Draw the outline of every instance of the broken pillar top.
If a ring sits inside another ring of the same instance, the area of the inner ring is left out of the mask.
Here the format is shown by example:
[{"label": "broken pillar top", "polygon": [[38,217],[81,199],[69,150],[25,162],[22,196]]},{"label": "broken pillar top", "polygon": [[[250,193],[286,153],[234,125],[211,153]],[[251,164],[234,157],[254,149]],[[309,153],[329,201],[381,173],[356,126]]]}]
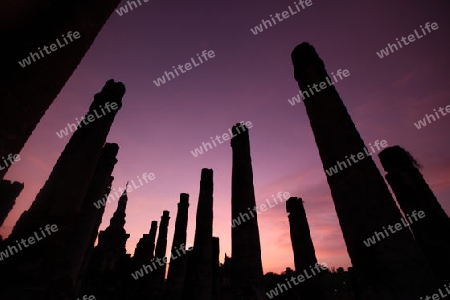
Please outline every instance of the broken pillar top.
[{"label": "broken pillar top", "polygon": [[382,165],[385,171],[389,172],[400,169],[405,169],[420,168],[420,166],[417,162],[412,156],[411,154],[401,147],[397,145],[390,147],[383,150],[379,153],[379,157]]},{"label": "broken pillar top", "polygon": [[112,78],[106,82],[106,83],[102,89],[102,91],[94,95],[94,100],[89,109],[91,112],[95,109],[98,110],[100,105],[102,105],[102,108],[106,110],[105,106],[108,101],[110,106],[112,102],[116,102],[118,106],[118,109],[120,109],[122,105],[122,99],[125,93],[125,85],[121,82],[115,82]]},{"label": "broken pillar top", "polygon": [[326,75],[325,66],[322,60],[319,56],[315,49],[311,44],[305,42],[295,47],[291,54],[291,58],[294,68],[294,77],[297,82],[302,83],[310,77],[310,71],[313,69],[319,70],[320,77],[325,77]]},{"label": "broken pillar top", "polygon": [[185,193],[180,193],[180,202],[179,204],[189,205],[189,194]]},{"label": "broken pillar top", "polygon": [[212,182],[213,178],[213,170],[211,169],[203,168],[201,171],[201,182]]},{"label": "broken pillar top", "polygon": [[290,197],[286,202],[286,211],[289,213],[296,213],[300,212],[300,213],[304,212],[304,209],[303,202],[302,198],[292,197]]},{"label": "broken pillar top", "polygon": [[151,228],[156,228],[157,226],[157,224],[158,222],[154,220],[154,221],[151,222]]},{"label": "broken pillar top", "polygon": [[238,136],[243,133],[246,133],[248,130],[247,126],[242,123],[236,123],[232,128],[232,134]]},{"label": "broken pillar top", "polygon": [[164,209],[162,217],[169,217],[169,211],[165,210]]},{"label": "broken pillar top", "polygon": [[236,123],[232,128],[232,133],[231,144],[230,142],[231,147],[234,147],[237,143],[245,147],[249,147],[249,139],[248,128],[242,123]]}]

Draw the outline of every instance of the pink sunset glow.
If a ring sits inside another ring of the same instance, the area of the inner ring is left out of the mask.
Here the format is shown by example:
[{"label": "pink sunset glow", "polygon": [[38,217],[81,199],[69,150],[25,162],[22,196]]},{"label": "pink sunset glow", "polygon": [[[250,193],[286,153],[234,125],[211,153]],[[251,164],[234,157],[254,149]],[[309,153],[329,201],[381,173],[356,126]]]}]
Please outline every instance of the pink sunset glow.
[{"label": "pink sunset glow", "polygon": [[[334,268],[351,266],[326,178],[303,103],[292,105],[287,101],[299,93],[294,77],[290,54],[294,47],[305,40],[311,43],[324,61],[329,73],[341,69],[349,69],[350,77],[336,83],[336,87],[365,143],[386,139],[389,146],[400,145],[410,152],[423,167],[422,173],[446,212],[450,213],[450,144],[448,136],[450,117],[444,117],[418,130],[413,124],[436,109],[450,105],[450,77],[448,73],[450,42],[450,22],[446,11],[418,1],[379,1],[371,3],[350,0],[333,3],[314,1],[311,7],[256,35],[249,30],[272,14],[284,10],[290,3],[250,1],[244,3],[230,2],[166,3],[162,1],[151,1],[121,16],[114,12],[77,69],[45,115],[20,153],[21,159],[11,167],[5,178],[25,183],[25,187],[0,231],[0,235],[7,236],[22,212],[28,208],[47,179],[57,159],[70,137],[59,138],[55,133],[86,114],[94,96],[109,78],[125,83],[126,89],[123,105],[116,117],[107,140],[119,144],[118,162],[115,166],[113,188],[125,187],[126,182],[146,173],[154,173],[156,178],[129,193],[125,228],[131,235],[127,243],[127,250],[131,255],[143,233],[148,233],[152,219],[159,222],[164,209],[170,211],[168,250],[172,242],[179,193],[188,193],[190,197],[188,232],[188,246],[193,244],[201,168],[214,169],[214,235],[220,238],[221,263],[225,254],[231,255],[231,149],[229,140],[196,157],[190,152],[213,137],[226,133],[234,123],[251,121],[253,127],[249,130],[256,199],[257,206],[281,191],[303,199],[318,260]],[[260,213],[258,219],[264,272],[281,272],[294,264],[286,207],[284,203]],[[427,22],[437,22],[439,29],[382,59],[375,53],[400,37],[409,34]],[[158,87],[152,82],[174,66],[185,63],[204,50],[214,50],[215,57]],[[107,204],[100,230],[105,229],[117,205],[117,201]],[[378,158],[374,158],[381,171]]]}]

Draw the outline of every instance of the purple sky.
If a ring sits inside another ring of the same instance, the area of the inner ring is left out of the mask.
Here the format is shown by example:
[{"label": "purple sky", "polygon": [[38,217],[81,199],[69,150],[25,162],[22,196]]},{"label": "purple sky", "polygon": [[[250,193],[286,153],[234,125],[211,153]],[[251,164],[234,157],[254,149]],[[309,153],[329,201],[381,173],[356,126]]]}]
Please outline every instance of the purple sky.
[{"label": "purple sky", "polygon": [[[450,47],[448,14],[450,6],[448,1],[321,1],[313,0],[313,5],[257,35],[249,30],[271,15],[286,10],[294,1],[230,1],[214,2],[202,0],[195,3],[177,3],[152,0],[146,3],[122,16],[114,12],[81,63],[39,124],[20,154],[22,159],[11,167],[5,178],[25,182],[25,188],[0,232],[6,236],[21,213],[28,208],[47,178],[69,138],[59,139],[55,133],[85,114],[94,96],[109,78],[124,82],[127,91],[107,140],[120,145],[113,188],[123,187],[127,181],[150,172],[157,178],[129,194],[126,229],[131,235],[127,244],[128,253],[133,253],[137,241],[149,230],[152,219],[159,222],[163,209],[171,212],[168,240],[171,246],[179,193],[190,193],[188,244],[193,244],[201,168],[214,168],[214,235],[220,237],[221,262],[225,253],[231,254],[231,151],[229,141],[195,158],[190,151],[209,141],[211,136],[222,135],[236,122],[251,121],[250,137],[256,199],[257,204],[281,191],[303,198],[318,260],[332,267],[349,267],[350,263],[320,159],[303,102],[292,107],[287,101],[298,93],[290,57],[293,47],[306,40],[315,47],[330,73],[340,69],[349,69],[350,76],[337,83],[336,87],[366,144],[385,139],[389,146],[400,144],[423,165],[422,173],[446,211],[450,213],[450,146],[448,135],[450,116],[444,117],[419,130],[412,124],[440,107],[450,105],[450,77],[448,73]],[[258,215],[264,272],[280,272],[294,265],[287,216],[284,203]],[[376,53],[398,38],[411,34],[427,22],[438,22],[439,29],[380,60]],[[159,87],[152,82],[178,64],[184,64],[204,50],[214,50],[215,57]],[[115,202],[107,205],[101,229],[109,225],[109,220],[117,206]]]}]

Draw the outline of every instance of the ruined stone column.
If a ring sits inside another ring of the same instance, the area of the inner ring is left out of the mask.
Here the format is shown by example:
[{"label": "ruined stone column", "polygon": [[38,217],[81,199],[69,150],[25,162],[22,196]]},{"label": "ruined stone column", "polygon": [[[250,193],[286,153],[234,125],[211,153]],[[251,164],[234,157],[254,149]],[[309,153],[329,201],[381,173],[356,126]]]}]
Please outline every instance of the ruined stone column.
[{"label": "ruined stone column", "polygon": [[186,248],[187,229],[188,217],[189,195],[183,192],[180,196],[180,201],[178,204],[178,210],[175,224],[175,228],[168,272],[166,288],[165,289],[164,298],[168,300],[181,300],[183,295],[183,286],[186,268],[186,256],[184,252]]},{"label": "ruined stone column", "polygon": [[145,262],[147,263],[152,259],[154,258],[155,241],[156,237],[157,225],[157,221],[152,221],[151,223],[151,227],[149,233],[150,234],[144,234],[143,236],[139,241],[135,249],[135,250],[133,258],[138,261],[141,262],[137,264],[141,264]]},{"label": "ruined stone column", "polygon": [[[95,222],[92,227],[97,229],[91,231],[90,235],[86,237],[89,246],[88,247],[84,254],[84,258],[79,271],[75,285],[75,294],[80,294],[80,290],[83,285],[85,279],[87,275],[87,270],[89,267],[92,254],[94,250],[94,245],[98,235],[98,230],[101,223],[105,207],[99,209],[95,217]],[[114,182],[114,177],[110,175],[108,182],[104,191],[104,197],[108,197],[111,191],[113,180]]]},{"label": "ruined stone column", "polygon": [[317,263],[314,246],[311,238],[309,226],[303,204],[302,198],[290,197],[286,203],[286,209],[289,214],[290,234],[294,256],[295,268],[297,272],[301,272],[302,270],[307,269]]},{"label": "ruined stone column", "polygon": [[253,211],[256,205],[253,182],[253,175],[250,152],[250,146],[248,129],[245,125],[237,123],[232,129],[233,136],[231,140],[232,154],[232,220],[248,217],[232,229],[232,283],[234,291],[234,299],[239,300],[265,300],[263,281],[263,275],[259,232],[256,211]]},{"label": "ruined stone column", "polygon": [[220,254],[219,237],[212,237],[212,291],[212,295],[211,300],[219,300],[220,298],[220,262],[219,260]]},{"label": "ruined stone column", "polygon": [[[302,198],[290,197],[286,203],[286,209],[289,214],[290,233],[293,251],[294,253],[294,261],[297,274],[303,274],[305,269],[309,275],[315,274],[310,269],[315,267],[317,263],[317,260],[304,207]],[[302,299],[325,299],[321,286],[321,274],[319,273],[301,284],[298,287]]]},{"label": "ruined stone column", "polygon": [[8,180],[0,180],[0,227],[2,226],[4,221],[13,207],[16,199],[20,194],[24,187],[23,183],[16,182],[12,182]]},{"label": "ruined stone column", "polygon": [[[45,292],[53,283],[49,282],[55,272],[59,272],[57,259],[71,238],[70,234],[77,219],[84,199],[86,195],[108,134],[116,114],[122,105],[122,98],[126,90],[122,83],[109,80],[105,85],[100,93],[96,94],[85,119],[89,119],[104,110],[109,112],[85,125],[81,126],[76,130],[57,161],[48,179],[36,197],[30,208],[22,214],[8,239],[12,242],[18,239],[27,238],[47,225],[54,225],[58,228],[56,232],[33,246],[33,251],[24,251],[20,256],[13,257],[8,263],[12,268],[8,273],[8,277],[11,282],[8,286],[12,291],[15,284],[20,284],[19,290],[24,293],[30,293],[37,297],[37,291]],[[20,280],[15,279],[16,274]],[[26,273],[26,278],[22,275]]]},{"label": "ruined stone column", "polygon": [[[368,247],[362,242],[374,235],[375,231],[379,232],[383,230],[383,226],[393,225],[401,220],[401,215],[380,173],[371,157],[366,157],[327,178],[349,255],[361,282],[362,299],[367,300],[401,300],[408,300],[432,293],[437,287],[432,284],[432,274],[409,230],[403,230]],[[364,151],[365,145],[334,86],[326,84],[330,81],[323,62],[312,46],[307,43],[302,43],[293,50],[292,57],[294,68],[294,76],[302,91],[311,91],[321,83],[325,83],[325,88],[312,93],[304,102],[324,169],[327,170],[346,158]]]},{"label": "ruined stone column", "polygon": [[122,106],[122,98],[125,92],[124,85],[111,79],[106,83],[101,92],[96,94],[85,119],[89,119],[104,110],[109,112],[100,118],[96,118],[86,125],[82,125],[76,130],[57,161],[47,181],[36,197],[29,210],[20,217],[11,235],[25,234],[29,230],[34,231],[37,225],[46,224],[51,221],[60,226],[73,220],[78,213],[92,178],[105,141],[116,114]]},{"label": "ruined stone column", "polygon": [[[447,284],[450,280],[450,258],[448,254],[450,253],[450,246],[447,239],[450,235],[450,220],[433,193],[420,172],[418,163],[409,153],[399,146],[394,146],[385,149],[379,153],[379,157],[384,169],[387,173],[385,177],[391,187],[402,210],[406,217],[407,222],[411,224],[411,228],[415,237],[422,249],[433,271],[441,284]],[[423,212],[418,215],[419,211]]]},{"label": "ruined stone column", "polygon": [[126,187],[118,201],[117,208],[110,220],[109,226],[104,230],[99,232],[98,237],[98,243],[93,252],[88,269],[88,277],[86,280],[87,285],[85,288],[89,294],[98,295],[102,295],[107,299],[115,299],[113,298],[123,299],[125,292],[121,285],[124,283],[124,278],[128,278],[130,275],[126,274],[129,261],[129,256],[126,252],[126,242],[130,236],[126,231],[124,227],[126,220],[126,208],[128,199]]},{"label": "ruined stone column", "polygon": [[188,259],[184,292],[185,298],[200,299],[210,299],[212,294],[212,255],[213,251],[212,244],[213,220],[213,170],[204,168],[201,171],[200,191],[199,194],[196,218],[196,226],[193,249],[188,255]]},{"label": "ruined stone column", "polygon": [[76,283],[78,282],[81,269],[86,256],[94,244],[105,208],[102,204],[98,208],[93,204],[108,195],[104,194],[110,192],[111,180],[111,175],[117,160],[116,158],[119,148],[117,144],[106,143],[103,149],[99,160],[91,183],[81,208],[80,213],[73,228],[65,250],[64,251],[65,255],[60,262],[59,272],[53,276],[55,276],[54,282],[63,282],[67,280],[70,285],[76,290]]},{"label": "ruined stone column", "polygon": [[152,271],[152,282],[151,299],[162,299],[164,282],[166,270],[167,260],[166,256],[167,244],[167,238],[169,219],[169,211],[164,210],[161,219],[155,251],[155,260],[159,261],[156,269]]},{"label": "ruined stone column", "polygon": [[[17,1],[12,5],[8,5],[2,8],[0,15],[2,26],[0,33],[2,44],[9,47],[2,47],[2,54],[0,58],[0,63],[2,70],[0,77],[0,101],[3,105],[0,114],[0,157],[18,154],[42,117],[66,83],[92,44],[105,23],[121,0],[82,0],[80,1],[65,1],[64,6],[60,2],[44,1]],[[8,168],[0,171],[0,179],[2,179]],[[61,123],[62,129],[67,125]],[[56,50],[50,47],[57,46]],[[54,134],[55,139],[59,138]],[[28,60],[28,64],[23,60]]]},{"label": "ruined stone column", "polygon": [[[148,234],[144,234],[137,244],[134,255],[131,262],[131,267],[132,273],[140,269],[145,265],[152,265],[151,263],[154,258],[155,243],[157,228],[157,221],[152,221],[150,230]],[[145,274],[145,276],[137,280],[133,280],[131,286],[130,299],[151,299],[151,293],[154,283],[154,270],[149,274]]]}]

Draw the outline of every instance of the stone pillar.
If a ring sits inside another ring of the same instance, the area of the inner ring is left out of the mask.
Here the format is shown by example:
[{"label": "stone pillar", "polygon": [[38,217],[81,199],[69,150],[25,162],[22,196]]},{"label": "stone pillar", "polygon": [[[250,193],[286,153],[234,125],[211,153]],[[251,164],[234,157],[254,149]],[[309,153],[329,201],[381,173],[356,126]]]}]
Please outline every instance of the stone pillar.
[{"label": "stone pillar", "polygon": [[220,298],[220,264],[219,260],[220,254],[219,237],[212,237],[212,295],[211,299],[214,300],[219,300]]},{"label": "stone pillar", "polygon": [[[141,269],[144,265],[148,265],[161,267],[150,263],[154,258],[155,243],[157,227],[157,221],[152,221],[150,230],[148,234],[144,234],[137,244],[134,255],[132,259],[131,268],[132,272]],[[154,274],[152,269],[150,274],[146,273],[144,277],[135,280],[130,284],[131,288],[130,295],[130,299],[151,299],[151,292],[154,287]]]},{"label": "stone pillar", "polygon": [[186,257],[185,253],[186,249],[187,227],[188,219],[189,195],[183,192],[180,196],[180,201],[178,204],[178,210],[175,225],[175,230],[172,245],[171,257],[168,271],[167,282],[165,290],[164,298],[168,300],[181,300],[183,295],[183,286],[186,268]]},{"label": "stone pillar", "polygon": [[303,204],[302,198],[290,197],[286,203],[286,209],[289,214],[290,234],[294,256],[295,268],[297,272],[301,272],[303,270],[315,265],[317,262],[314,246],[311,238],[309,226]]},{"label": "stone pillar", "polygon": [[[3,47],[0,62],[2,73],[0,77],[0,97],[2,104],[0,114],[0,157],[18,154],[46,111],[68,80],[92,44],[105,23],[121,0],[100,1],[82,0],[80,1],[66,1],[63,6],[60,2],[47,1],[43,2],[17,1],[14,5],[5,6],[0,13],[2,43],[9,47]],[[72,38],[72,43],[67,35],[70,30],[73,35],[74,31],[79,31],[79,39]],[[22,67],[19,63],[28,58],[31,65]],[[0,170],[0,179],[2,179],[7,170]],[[48,49],[52,44],[57,45],[57,50]],[[31,51],[35,60],[29,58]],[[67,125],[61,123],[62,129]],[[67,43],[63,40],[63,34]],[[45,46],[48,52],[44,51]]]},{"label": "stone pillar", "polygon": [[308,299],[313,298],[318,300],[326,298],[322,291],[321,282],[322,274],[320,268],[316,273],[311,273],[317,270],[313,268],[317,265],[317,260],[314,247],[310,233],[310,231],[302,198],[290,197],[286,203],[286,209],[289,214],[290,233],[293,251],[294,253],[294,261],[297,274],[304,274],[305,269],[309,275],[318,274],[300,284],[298,288],[302,299]]},{"label": "stone pillar", "polygon": [[[394,146],[385,149],[378,154],[384,169],[387,173],[385,177],[391,187],[402,210],[406,218],[406,222],[411,223],[411,228],[415,237],[422,249],[433,271],[441,284],[442,285],[448,283],[450,279],[449,271],[450,267],[450,246],[446,238],[450,236],[450,220],[423,177],[419,169],[419,165],[409,153],[399,146]],[[419,210],[424,212],[418,215]]]},{"label": "stone pillar", "polygon": [[[80,295],[80,290],[84,283],[84,281],[87,276],[87,270],[89,267],[92,254],[94,250],[94,245],[98,235],[98,229],[101,223],[105,207],[99,209],[95,217],[95,222],[92,226],[97,229],[91,231],[90,235],[86,237],[89,245],[84,255],[84,258],[79,272],[77,277],[77,281],[75,284],[75,293]],[[104,197],[108,197],[111,191],[112,185],[114,178],[113,176],[110,176],[106,187],[104,193]],[[92,218],[91,221],[92,223]]]},{"label": "stone pillar", "polygon": [[20,194],[24,187],[23,183],[16,182],[12,182],[8,180],[0,180],[0,227],[2,226],[4,221],[13,207],[16,199]]},{"label": "stone pillar", "polygon": [[232,220],[242,219],[241,224],[232,228],[232,283],[234,291],[234,299],[239,300],[265,300],[263,281],[263,275],[259,232],[256,212],[254,209],[256,205],[253,182],[253,175],[250,152],[250,145],[248,129],[245,125],[237,123],[232,129],[232,136],[231,142],[232,152]]},{"label": "stone pillar", "polygon": [[[108,134],[116,114],[122,105],[122,98],[125,92],[124,84],[109,80],[103,88],[101,92],[96,94],[87,114],[87,119],[103,110],[108,110],[106,106],[110,107],[110,112],[95,120],[80,127],[76,130],[57,161],[48,179],[36,197],[30,208],[22,214],[8,239],[12,242],[18,239],[27,238],[47,225],[56,225],[59,230],[33,246],[33,251],[25,251],[8,262],[12,268],[8,272],[8,280],[12,281],[7,286],[12,290],[16,289],[37,297],[38,291],[45,293],[52,284],[50,280],[58,269],[58,258],[71,238],[70,234],[77,219],[84,199],[86,195]],[[13,288],[17,284],[21,286]],[[22,275],[26,273],[26,278]]]},{"label": "stone pillar", "polygon": [[[432,293],[436,286],[432,286],[432,274],[409,230],[403,230],[368,247],[363,242],[374,235],[375,231],[382,231],[383,226],[393,225],[401,220],[401,215],[380,173],[371,157],[367,156],[327,178],[349,255],[356,272],[363,283],[361,287],[363,299],[408,300]],[[350,157],[367,151],[365,145],[334,86],[328,86],[329,78],[323,62],[312,46],[307,43],[302,43],[293,50],[292,57],[294,68],[294,76],[302,91],[310,91],[322,81],[327,87],[311,95],[304,102],[322,162],[325,171],[339,162],[346,161],[346,156]]]},{"label": "stone pillar", "polygon": [[64,251],[65,255],[60,264],[59,271],[55,276],[55,282],[63,282],[68,279],[70,285],[74,287],[75,294],[76,296],[76,287],[85,257],[90,251],[94,244],[105,208],[106,207],[101,205],[97,208],[94,203],[107,196],[105,193],[109,194],[112,181],[111,175],[117,160],[116,158],[119,148],[117,144],[106,143],[103,149],[95,171],[94,176],[82,205],[79,216],[72,230],[71,236]]},{"label": "stone pillar", "polygon": [[200,190],[196,218],[196,228],[194,240],[194,247],[188,255],[187,269],[186,274],[187,274],[184,286],[184,298],[203,299],[210,299],[212,294],[212,255],[213,251],[212,244],[213,218],[213,170],[209,169],[203,168],[201,172]]},{"label": "stone pillar", "polygon": [[169,216],[169,211],[164,210],[161,219],[160,224],[156,246],[155,253],[155,259],[158,263],[156,269],[152,271],[152,281],[151,299],[162,299],[165,276],[166,270],[167,258],[166,258],[168,226],[170,217]]},{"label": "stone pillar", "polygon": [[138,261],[140,262],[140,264],[144,263],[144,262],[148,263],[150,260],[154,258],[155,241],[156,237],[157,225],[157,221],[152,221],[151,223],[151,227],[149,233],[150,234],[144,234],[137,244],[133,258]]},{"label": "stone pillar", "polygon": [[117,297],[122,300],[125,295],[125,292],[122,286],[125,281],[124,278],[128,279],[131,274],[126,274],[127,266],[129,262],[129,256],[126,252],[126,242],[130,235],[124,229],[126,214],[126,208],[128,200],[127,189],[125,189],[118,202],[117,208],[110,220],[110,225],[104,231],[100,231],[98,235],[98,243],[93,252],[88,269],[88,276],[86,280],[87,284],[85,290],[89,291],[88,294],[97,295],[102,295],[107,299],[113,299]]}]

